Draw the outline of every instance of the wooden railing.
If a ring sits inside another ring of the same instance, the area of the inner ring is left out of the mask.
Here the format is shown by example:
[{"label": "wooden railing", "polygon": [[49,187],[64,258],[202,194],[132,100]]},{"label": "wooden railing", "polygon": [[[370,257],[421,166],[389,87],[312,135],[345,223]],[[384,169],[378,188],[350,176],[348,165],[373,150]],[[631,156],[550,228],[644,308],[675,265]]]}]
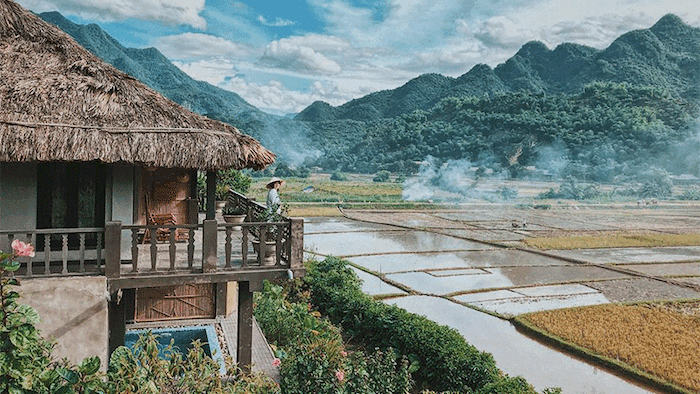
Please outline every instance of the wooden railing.
[{"label": "wooden railing", "polygon": [[[302,267],[303,241],[303,219],[288,219],[282,222],[246,222],[238,224],[226,223],[219,223],[213,220],[205,220],[202,224],[188,225],[147,226],[143,225],[122,225],[118,222],[109,222],[106,227],[106,241],[108,245],[120,245],[122,236],[126,231],[130,236],[130,249],[127,255],[112,256],[108,261],[106,269],[114,275],[125,276],[144,274],[175,272],[202,272],[268,267]],[[144,235],[147,231],[155,235],[158,229],[167,231],[170,235],[165,242],[159,242],[155,236],[144,242]],[[176,231],[187,232],[188,236],[185,242],[177,242]],[[271,249],[275,250],[272,258],[264,259]],[[119,260],[119,270],[109,265]],[[273,234],[273,240],[267,238],[269,232]],[[124,265],[131,267],[124,269]]]},{"label": "wooden railing", "polygon": [[30,277],[37,276],[95,274],[101,274],[104,261],[104,228],[71,228],[67,229],[6,230],[0,231],[0,244],[7,245],[7,253],[13,240],[18,239],[32,244],[35,248],[35,254],[34,258],[26,257],[20,257],[16,259],[22,265],[15,275]]},{"label": "wooden railing", "polygon": [[[254,271],[261,276],[267,270],[290,269],[295,272],[303,271],[303,218],[284,218],[276,222],[262,222],[254,221],[266,210],[264,206],[232,191],[228,201],[244,207],[248,213],[246,221],[240,224],[220,223],[214,220],[206,220],[199,224],[167,225],[123,225],[119,222],[109,222],[102,228],[55,229],[0,231],[0,246],[8,247],[15,238],[35,245],[36,253],[34,258],[22,257],[17,259],[22,267],[14,275],[23,276],[105,275],[110,279],[126,278],[157,274],[164,276],[171,274],[183,276],[205,273],[217,273]],[[186,240],[176,235],[186,233]]]}]

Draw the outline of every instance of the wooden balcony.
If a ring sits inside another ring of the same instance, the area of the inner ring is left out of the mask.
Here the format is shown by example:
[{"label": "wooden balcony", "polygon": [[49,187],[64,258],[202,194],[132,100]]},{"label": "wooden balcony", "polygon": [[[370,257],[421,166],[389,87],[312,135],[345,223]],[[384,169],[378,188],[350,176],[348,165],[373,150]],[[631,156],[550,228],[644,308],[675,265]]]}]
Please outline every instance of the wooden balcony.
[{"label": "wooden balcony", "polygon": [[[23,277],[41,277],[91,275],[106,275],[111,294],[121,289],[168,286],[190,283],[218,283],[234,281],[250,282],[252,290],[257,290],[263,280],[303,275],[303,219],[285,218],[278,222],[260,222],[248,221],[241,224],[220,223],[215,220],[205,220],[196,224],[166,225],[124,225],[119,222],[109,222],[102,228],[12,230],[0,230],[0,243],[9,245],[15,238],[35,245],[36,254],[34,258],[18,258],[22,268],[14,274]],[[265,207],[237,193],[232,193],[228,202],[247,208],[248,219],[258,217]]]}]

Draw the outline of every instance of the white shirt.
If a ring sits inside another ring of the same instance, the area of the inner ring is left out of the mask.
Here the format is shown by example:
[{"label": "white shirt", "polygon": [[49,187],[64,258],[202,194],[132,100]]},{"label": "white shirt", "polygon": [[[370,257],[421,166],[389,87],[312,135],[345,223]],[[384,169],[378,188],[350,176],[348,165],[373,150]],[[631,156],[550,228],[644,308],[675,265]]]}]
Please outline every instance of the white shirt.
[{"label": "white shirt", "polygon": [[267,208],[270,209],[274,206],[278,206],[278,209],[281,204],[281,201],[278,192],[275,188],[273,188],[269,190],[267,197]]}]

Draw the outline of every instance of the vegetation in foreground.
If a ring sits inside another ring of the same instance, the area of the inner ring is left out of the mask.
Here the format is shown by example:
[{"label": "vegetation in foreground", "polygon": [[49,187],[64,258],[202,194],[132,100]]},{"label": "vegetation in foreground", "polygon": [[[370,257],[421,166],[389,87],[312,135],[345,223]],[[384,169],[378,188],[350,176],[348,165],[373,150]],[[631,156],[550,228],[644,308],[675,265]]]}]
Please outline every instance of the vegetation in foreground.
[{"label": "vegetation in foreground", "polygon": [[40,317],[31,307],[18,303],[19,293],[15,290],[19,283],[17,279],[7,276],[19,268],[19,263],[13,260],[18,256],[33,256],[33,248],[18,241],[20,249],[15,248],[15,254],[0,253],[0,392],[12,394],[71,394],[75,393],[126,394],[168,394],[191,393],[236,394],[277,393],[278,385],[263,375],[243,375],[228,361],[230,379],[224,382],[219,375],[219,364],[212,358],[205,354],[201,343],[196,340],[186,355],[173,350],[172,344],[163,350],[164,357],[159,356],[159,345],[154,335],[146,334],[138,340],[133,350],[125,347],[118,348],[111,356],[106,374],[100,371],[100,358],[95,356],[88,357],[77,366],[65,359],[57,360],[53,355],[53,344],[42,337],[36,326]]},{"label": "vegetation in foreground", "polygon": [[579,346],[593,353],[627,365],[633,371],[641,371],[695,392],[700,391],[700,359],[697,354],[700,344],[700,321],[699,317],[680,312],[685,309],[683,303],[655,304],[615,305],[611,304],[540,312],[524,315],[519,318],[566,342]]}]

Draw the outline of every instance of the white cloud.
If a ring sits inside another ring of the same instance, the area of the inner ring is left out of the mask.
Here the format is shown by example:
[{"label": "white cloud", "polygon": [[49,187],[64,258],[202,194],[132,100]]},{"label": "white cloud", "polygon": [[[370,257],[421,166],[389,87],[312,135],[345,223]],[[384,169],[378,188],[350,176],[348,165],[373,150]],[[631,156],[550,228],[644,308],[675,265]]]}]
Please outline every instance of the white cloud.
[{"label": "white cloud", "polygon": [[233,42],[213,35],[198,33],[184,33],[182,34],[158,37],[153,41],[153,45],[163,53],[167,57],[171,59],[186,59],[212,57],[245,58],[258,55],[258,51],[249,45]]},{"label": "white cloud", "polygon": [[223,58],[210,58],[191,62],[180,62],[176,61],[172,63],[194,79],[207,82],[213,85],[218,85],[222,83],[229,77],[238,73],[237,65],[235,65],[230,60]]},{"label": "white cloud", "polygon": [[314,83],[310,92],[302,92],[286,88],[282,83],[276,80],[270,80],[267,84],[263,85],[248,82],[239,77],[233,77],[220,87],[236,92],[251,104],[264,111],[280,115],[299,112],[316,100],[322,100],[336,104],[339,104],[337,99],[332,99],[337,93],[332,86],[323,86],[323,83],[319,82]]},{"label": "white cloud", "polygon": [[277,27],[281,27],[290,26],[295,24],[293,21],[277,18],[273,21],[269,21],[261,15],[258,16],[258,21],[264,25],[268,26]]},{"label": "white cloud", "polygon": [[188,25],[201,29],[206,29],[206,20],[200,14],[205,6],[205,0],[124,0],[116,1],[94,0],[19,0],[22,6],[35,12],[56,11],[66,14],[78,15],[83,18],[101,21],[118,21],[130,18],[146,20],[156,20],[164,23],[177,25],[181,24]]},{"label": "white cloud", "polygon": [[314,49],[294,39],[284,39],[271,42],[267,47],[264,54],[260,59],[261,63],[270,66],[300,72],[308,71],[321,74],[338,74],[341,70],[340,65]]}]

